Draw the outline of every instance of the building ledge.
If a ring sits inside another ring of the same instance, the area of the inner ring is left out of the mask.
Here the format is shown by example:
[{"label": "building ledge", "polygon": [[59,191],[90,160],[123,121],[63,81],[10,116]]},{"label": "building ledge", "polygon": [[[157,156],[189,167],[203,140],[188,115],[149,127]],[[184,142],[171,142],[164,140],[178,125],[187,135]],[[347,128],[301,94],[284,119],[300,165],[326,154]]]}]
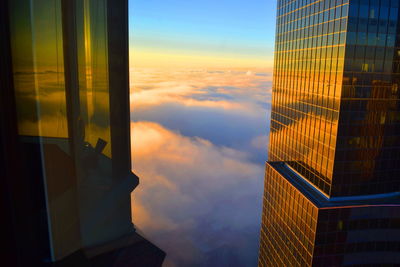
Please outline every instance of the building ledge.
[{"label": "building ledge", "polygon": [[400,192],[396,192],[384,194],[372,195],[366,195],[346,197],[337,197],[329,198],[308,181],[301,175],[290,167],[286,162],[267,162],[266,164],[272,168],[293,185],[319,208],[347,207],[362,206],[400,206]]}]

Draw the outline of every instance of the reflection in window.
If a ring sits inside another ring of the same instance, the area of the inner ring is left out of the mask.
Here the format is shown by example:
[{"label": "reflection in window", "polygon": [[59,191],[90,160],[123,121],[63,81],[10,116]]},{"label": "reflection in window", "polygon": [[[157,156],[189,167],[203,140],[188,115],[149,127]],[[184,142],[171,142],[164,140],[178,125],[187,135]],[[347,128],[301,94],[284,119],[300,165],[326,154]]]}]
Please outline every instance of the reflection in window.
[{"label": "reflection in window", "polygon": [[103,153],[111,158],[110,134],[108,73],[108,58],[106,14],[106,0],[78,0],[77,5],[78,25],[81,29],[78,33],[77,40],[78,44],[79,76],[81,107],[81,118],[84,124],[84,140],[94,147],[95,147],[99,137],[106,142]]},{"label": "reflection in window", "polygon": [[20,134],[30,136],[60,137],[67,138],[68,131],[66,111],[62,32],[60,1],[35,1],[17,0],[11,2],[11,14],[14,15],[11,21],[12,35],[12,43],[15,90],[18,109],[18,121]]},{"label": "reflection in window", "polygon": [[[120,246],[117,239],[134,233],[131,217],[130,194],[138,183],[137,177],[131,173],[129,147],[129,132],[119,129],[129,129],[129,98],[122,99],[120,91],[129,94],[128,85],[115,88],[112,95],[109,89],[110,80],[128,79],[127,66],[118,63],[110,64],[109,51],[119,58],[128,57],[127,44],[126,50],[114,48],[128,39],[122,28],[127,25],[127,15],[124,10],[124,1],[90,0],[18,0],[10,2],[11,42],[16,101],[18,106],[18,123],[22,146],[27,157],[32,184],[43,185],[45,198],[39,192],[33,191],[41,205],[37,211],[36,229],[43,236],[47,236],[50,245],[41,247],[44,261],[59,260],[82,248],[90,248],[112,242]],[[113,24],[113,31],[119,34],[118,41],[109,46],[110,38],[109,24]],[[117,134],[118,147],[111,141],[111,124]],[[119,118],[111,121],[111,97],[114,101],[114,118],[117,110]],[[121,16],[108,20],[110,9]],[[114,68],[111,74],[108,69]]]}]

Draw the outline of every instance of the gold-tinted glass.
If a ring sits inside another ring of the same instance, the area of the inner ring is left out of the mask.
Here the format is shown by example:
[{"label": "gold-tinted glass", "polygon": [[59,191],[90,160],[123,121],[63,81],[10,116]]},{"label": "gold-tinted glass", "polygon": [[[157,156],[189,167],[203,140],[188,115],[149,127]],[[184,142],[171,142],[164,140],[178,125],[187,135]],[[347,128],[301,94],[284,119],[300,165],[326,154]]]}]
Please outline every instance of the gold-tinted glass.
[{"label": "gold-tinted glass", "polygon": [[[70,148],[67,109],[66,88],[64,66],[63,33],[61,1],[53,0],[18,0],[10,2],[10,12],[12,59],[14,78],[15,97],[17,105],[18,125],[22,148],[27,155],[27,161],[38,162],[31,171],[32,184],[39,187],[43,182],[46,202],[41,209],[38,208],[36,216],[48,227],[49,241],[51,245],[50,254],[51,260],[59,259],[77,250],[80,244],[80,236],[76,184],[75,167]],[[39,158],[32,158],[32,151],[40,151]]]},{"label": "gold-tinted glass", "polygon": [[[112,4],[106,0],[76,0],[72,1],[46,0],[15,0],[10,2],[11,45],[19,131],[22,147],[27,154],[27,162],[34,152],[38,151],[37,165],[32,172],[32,176],[38,186],[43,184],[45,198],[43,205],[37,214],[49,234],[49,251],[51,260],[59,260],[83,247],[90,247],[108,242],[132,231],[130,203],[130,191],[135,181],[126,182],[123,188],[119,187],[119,178],[128,180],[133,177],[114,177],[111,155],[110,111],[107,4]],[[129,90],[122,87],[113,90]],[[124,125],[113,124],[118,128]],[[113,71],[125,71],[121,68]]]},{"label": "gold-tinted glass", "polygon": [[269,156],[269,161],[285,161],[323,192],[329,196],[331,189],[341,93],[348,8],[348,1],[279,1],[278,10],[274,71],[273,94]]},{"label": "gold-tinted glass", "polygon": [[109,99],[108,60],[107,25],[106,0],[77,0],[78,32],[77,40],[78,42],[78,63],[81,107],[81,118],[84,124],[84,131],[85,141],[94,147],[100,138],[107,142],[103,152],[106,156],[111,157],[111,148],[109,106]]},{"label": "gold-tinted glass", "polygon": [[66,106],[64,72],[62,26],[60,1],[37,0],[33,1],[18,0],[10,2],[11,41],[16,101],[18,109],[18,123],[20,135],[50,137],[68,137]]},{"label": "gold-tinted glass", "polygon": [[[372,194],[398,192],[400,187],[399,179],[400,167],[400,118],[399,114],[400,46],[398,40],[399,0],[280,0],[278,6],[272,113],[269,155],[266,171],[264,199],[260,247],[259,266],[333,266],[373,264],[381,265],[382,261],[388,264],[398,264],[399,240],[390,233],[399,229],[398,200],[390,199],[389,195],[368,196]],[[299,174],[315,186],[295,182],[297,187],[303,190],[303,194],[274,167],[283,162],[289,166],[288,171],[302,181]],[[366,195],[362,198],[371,202],[354,204],[361,200],[338,198],[327,200],[319,195],[321,191],[329,198],[334,197]],[[319,210],[313,206],[307,196],[318,203]],[[321,197],[322,202],[314,200],[316,196]],[[292,211],[298,211],[298,217]]]},{"label": "gold-tinted glass", "polygon": [[318,211],[317,207],[271,166],[267,163],[265,181],[261,234],[260,239],[259,266],[311,266],[314,247],[314,243],[317,223]]}]

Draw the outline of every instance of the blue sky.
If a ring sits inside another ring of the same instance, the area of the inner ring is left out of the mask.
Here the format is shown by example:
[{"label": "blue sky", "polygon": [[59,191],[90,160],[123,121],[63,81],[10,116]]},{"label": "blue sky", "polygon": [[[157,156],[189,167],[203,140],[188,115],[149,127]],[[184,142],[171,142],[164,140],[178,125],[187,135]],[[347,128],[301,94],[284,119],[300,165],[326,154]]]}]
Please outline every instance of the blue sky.
[{"label": "blue sky", "polygon": [[213,56],[226,56],[244,58],[262,58],[271,60],[273,53],[275,26],[276,1],[260,0],[248,1],[230,0],[204,0],[200,1],[196,0],[189,1],[179,0],[130,0],[129,8],[130,16],[130,44],[137,51],[149,51],[159,53],[175,53],[190,55]]}]

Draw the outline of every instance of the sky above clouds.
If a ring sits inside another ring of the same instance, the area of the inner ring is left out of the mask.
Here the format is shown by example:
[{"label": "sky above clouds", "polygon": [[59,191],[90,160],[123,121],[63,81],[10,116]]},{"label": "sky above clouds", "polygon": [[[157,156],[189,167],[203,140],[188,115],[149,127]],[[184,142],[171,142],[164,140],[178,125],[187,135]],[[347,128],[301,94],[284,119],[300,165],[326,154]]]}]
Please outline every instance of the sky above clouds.
[{"label": "sky above clouds", "polygon": [[167,253],[165,266],[256,266],[257,262],[263,188],[264,164],[267,158],[267,150],[272,80],[272,68],[276,1],[214,1],[150,0],[146,1],[130,0],[130,67],[132,150],[132,164],[134,172],[140,177],[140,184],[132,194],[132,211],[134,224],[151,241]]},{"label": "sky above clouds", "polygon": [[259,67],[272,66],[275,28],[276,0],[256,0],[252,1],[232,0],[195,0],[191,1],[179,0],[130,0],[129,4],[130,20],[130,39],[131,57],[133,64],[142,66],[185,67],[190,66],[224,67],[228,66],[235,67]]}]

